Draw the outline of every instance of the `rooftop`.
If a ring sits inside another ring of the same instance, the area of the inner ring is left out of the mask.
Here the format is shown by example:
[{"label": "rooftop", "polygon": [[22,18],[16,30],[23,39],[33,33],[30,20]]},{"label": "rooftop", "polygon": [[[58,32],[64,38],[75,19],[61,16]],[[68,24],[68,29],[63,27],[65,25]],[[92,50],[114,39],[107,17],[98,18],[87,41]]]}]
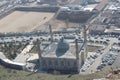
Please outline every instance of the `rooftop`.
[{"label": "rooftop", "polygon": [[[70,58],[75,59],[76,57],[76,55],[75,52],[76,54],[75,43],[68,43],[70,44],[66,43],[67,44],[63,43],[65,45],[60,44],[59,46],[59,43],[52,43],[51,45],[47,47],[45,51],[43,52],[42,56],[45,57],[59,58]],[[83,44],[79,44],[79,48],[80,50],[80,46]],[[59,47],[59,51],[58,49]],[[62,45],[62,46],[61,47],[61,45]],[[68,45],[69,45],[69,46],[68,47]],[[61,50],[61,48],[62,48],[62,49]],[[64,50],[66,51],[63,51]]]},{"label": "rooftop", "polygon": [[105,7],[108,2],[108,0],[103,0],[94,8],[99,11],[100,11]]}]

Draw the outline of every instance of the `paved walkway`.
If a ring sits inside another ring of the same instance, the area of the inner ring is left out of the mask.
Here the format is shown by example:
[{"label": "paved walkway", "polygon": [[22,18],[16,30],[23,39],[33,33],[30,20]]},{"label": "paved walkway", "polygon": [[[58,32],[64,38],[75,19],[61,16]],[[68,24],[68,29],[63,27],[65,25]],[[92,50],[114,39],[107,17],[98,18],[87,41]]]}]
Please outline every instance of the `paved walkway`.
[{"label": "paved walkway", "polygon": [[26,65],[26,61],[30,56],[30,54],[28,52],[32,49],[33,45],[31,44],[29,45],[27,45],[23,50],[14,60],[16,62],[25,63]]},{"label": "paved walkway", "polygon": [[6,58],[3,52],[0,52],[0,59],[6,59]]}]

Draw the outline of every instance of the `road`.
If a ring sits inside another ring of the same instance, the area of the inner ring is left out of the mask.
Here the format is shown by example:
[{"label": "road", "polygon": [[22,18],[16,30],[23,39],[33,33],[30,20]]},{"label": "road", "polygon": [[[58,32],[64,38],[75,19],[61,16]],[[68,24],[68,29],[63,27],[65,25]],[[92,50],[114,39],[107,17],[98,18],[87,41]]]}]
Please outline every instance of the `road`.
[{"label": "road", "polygon": [[[2,43],[7,42],[5,43],[10,42],[17,42],[15,43],[19,42],[23,42],[28,40],[29,41],[36,41],[37,39],[41,39],[39,40],[43,39],[44,41],[49,40],[50,36],[49,32],[46,34],[42,34],[36,35],[38,34],[34,35],[31,35],[31,34],[27,36],[22,35],[24,36],[16,36],[4,37],[0,37],[0,43]],[[72,37],[76,36],[75,32],[71,33],[73,32],[69,33],[63,33],[61,36],[61,33],[55,34],[53,36],[54,39],[58,39],[62,37],[64,35],[69,37],[74,36]],[[74,39],[74,38],[73,37],[73,39]]]}]

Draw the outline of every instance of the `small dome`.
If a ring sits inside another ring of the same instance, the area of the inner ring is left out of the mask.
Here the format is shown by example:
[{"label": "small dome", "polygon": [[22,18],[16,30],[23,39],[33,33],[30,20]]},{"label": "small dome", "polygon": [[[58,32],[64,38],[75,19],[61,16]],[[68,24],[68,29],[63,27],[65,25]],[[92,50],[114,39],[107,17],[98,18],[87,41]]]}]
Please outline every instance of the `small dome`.
[{"label": "small dome", "polygon": [[67,53],[65,52],[69,49],[69,45],[64,39],[63,37],[62,39],[59,40],[61,41],[59,41],[57,46],[56,53],[57,56],[61,56],[65,54],[63,53]]}]

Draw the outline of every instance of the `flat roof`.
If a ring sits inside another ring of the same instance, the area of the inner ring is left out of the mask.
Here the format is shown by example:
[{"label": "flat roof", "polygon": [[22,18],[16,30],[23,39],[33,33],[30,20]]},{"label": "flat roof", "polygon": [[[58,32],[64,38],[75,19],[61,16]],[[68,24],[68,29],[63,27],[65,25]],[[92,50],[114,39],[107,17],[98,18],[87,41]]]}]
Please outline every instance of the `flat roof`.
[{"label": "flat roof", "polygon": [[38,53],[34,54],[32,54],[27,60],[27,61],[31,61],[39,59]]},{"label": "flat roof", "polygon": [[116,33],[120,33],[120,29],[106,29],[105,32],[112,33],[110,32]]},{"label": "flat roof", "polygon": [[103,0],[94,8],[97,9],[99,11],[100,11],[105,7],[108,2],[108,0]]},{"label": "flat roof", "polygon": [[[59,43],[55,42],[53,43],[45,49],[43,53],[42,52],[42,57],[56,58],[69,58],[76,59],[76,55],[75,52],[76,54],[75,43],[69,43],[69,48],[66,53],[62,54],[64,55],[58,56],[56,54],[57,44]],[[79,48],[79,50],[82,44],[80,43],[78,43],[79,47],[78,45]]]},{"label": "flat roof", "polygon": [[99,4],[91,4],[87,5],[84,9],[85,10],[93,11],[92,10]]},{"label": "flat roof", "polygon": [[[75,52],[76,54],[75,43],[70,43],[70,47],[68,51],[61,56],[58,56],[56,55],[57,43],[54,43],[52,44],[48,47],[46,49],[44,53],[43,51],[42,57],[56,58],[69,58],[76,59],[76,55]],[[79,50],[81,45],[83,45],[79,43]]]},{"label": "flat roof", "polygon": [[[50,57],[63,58],[76,58],[74,53],[76,52],[74,52],[75,50],[76,49],[70,46],[70,48],[65,54],[61,56],[57,56],[56,53],[56,49],[44,56],[45,57]],[[56,45],[56,47],[57,47],[57,46]],[[72,53],[72,51],[73,51],[73,52]]]}]

